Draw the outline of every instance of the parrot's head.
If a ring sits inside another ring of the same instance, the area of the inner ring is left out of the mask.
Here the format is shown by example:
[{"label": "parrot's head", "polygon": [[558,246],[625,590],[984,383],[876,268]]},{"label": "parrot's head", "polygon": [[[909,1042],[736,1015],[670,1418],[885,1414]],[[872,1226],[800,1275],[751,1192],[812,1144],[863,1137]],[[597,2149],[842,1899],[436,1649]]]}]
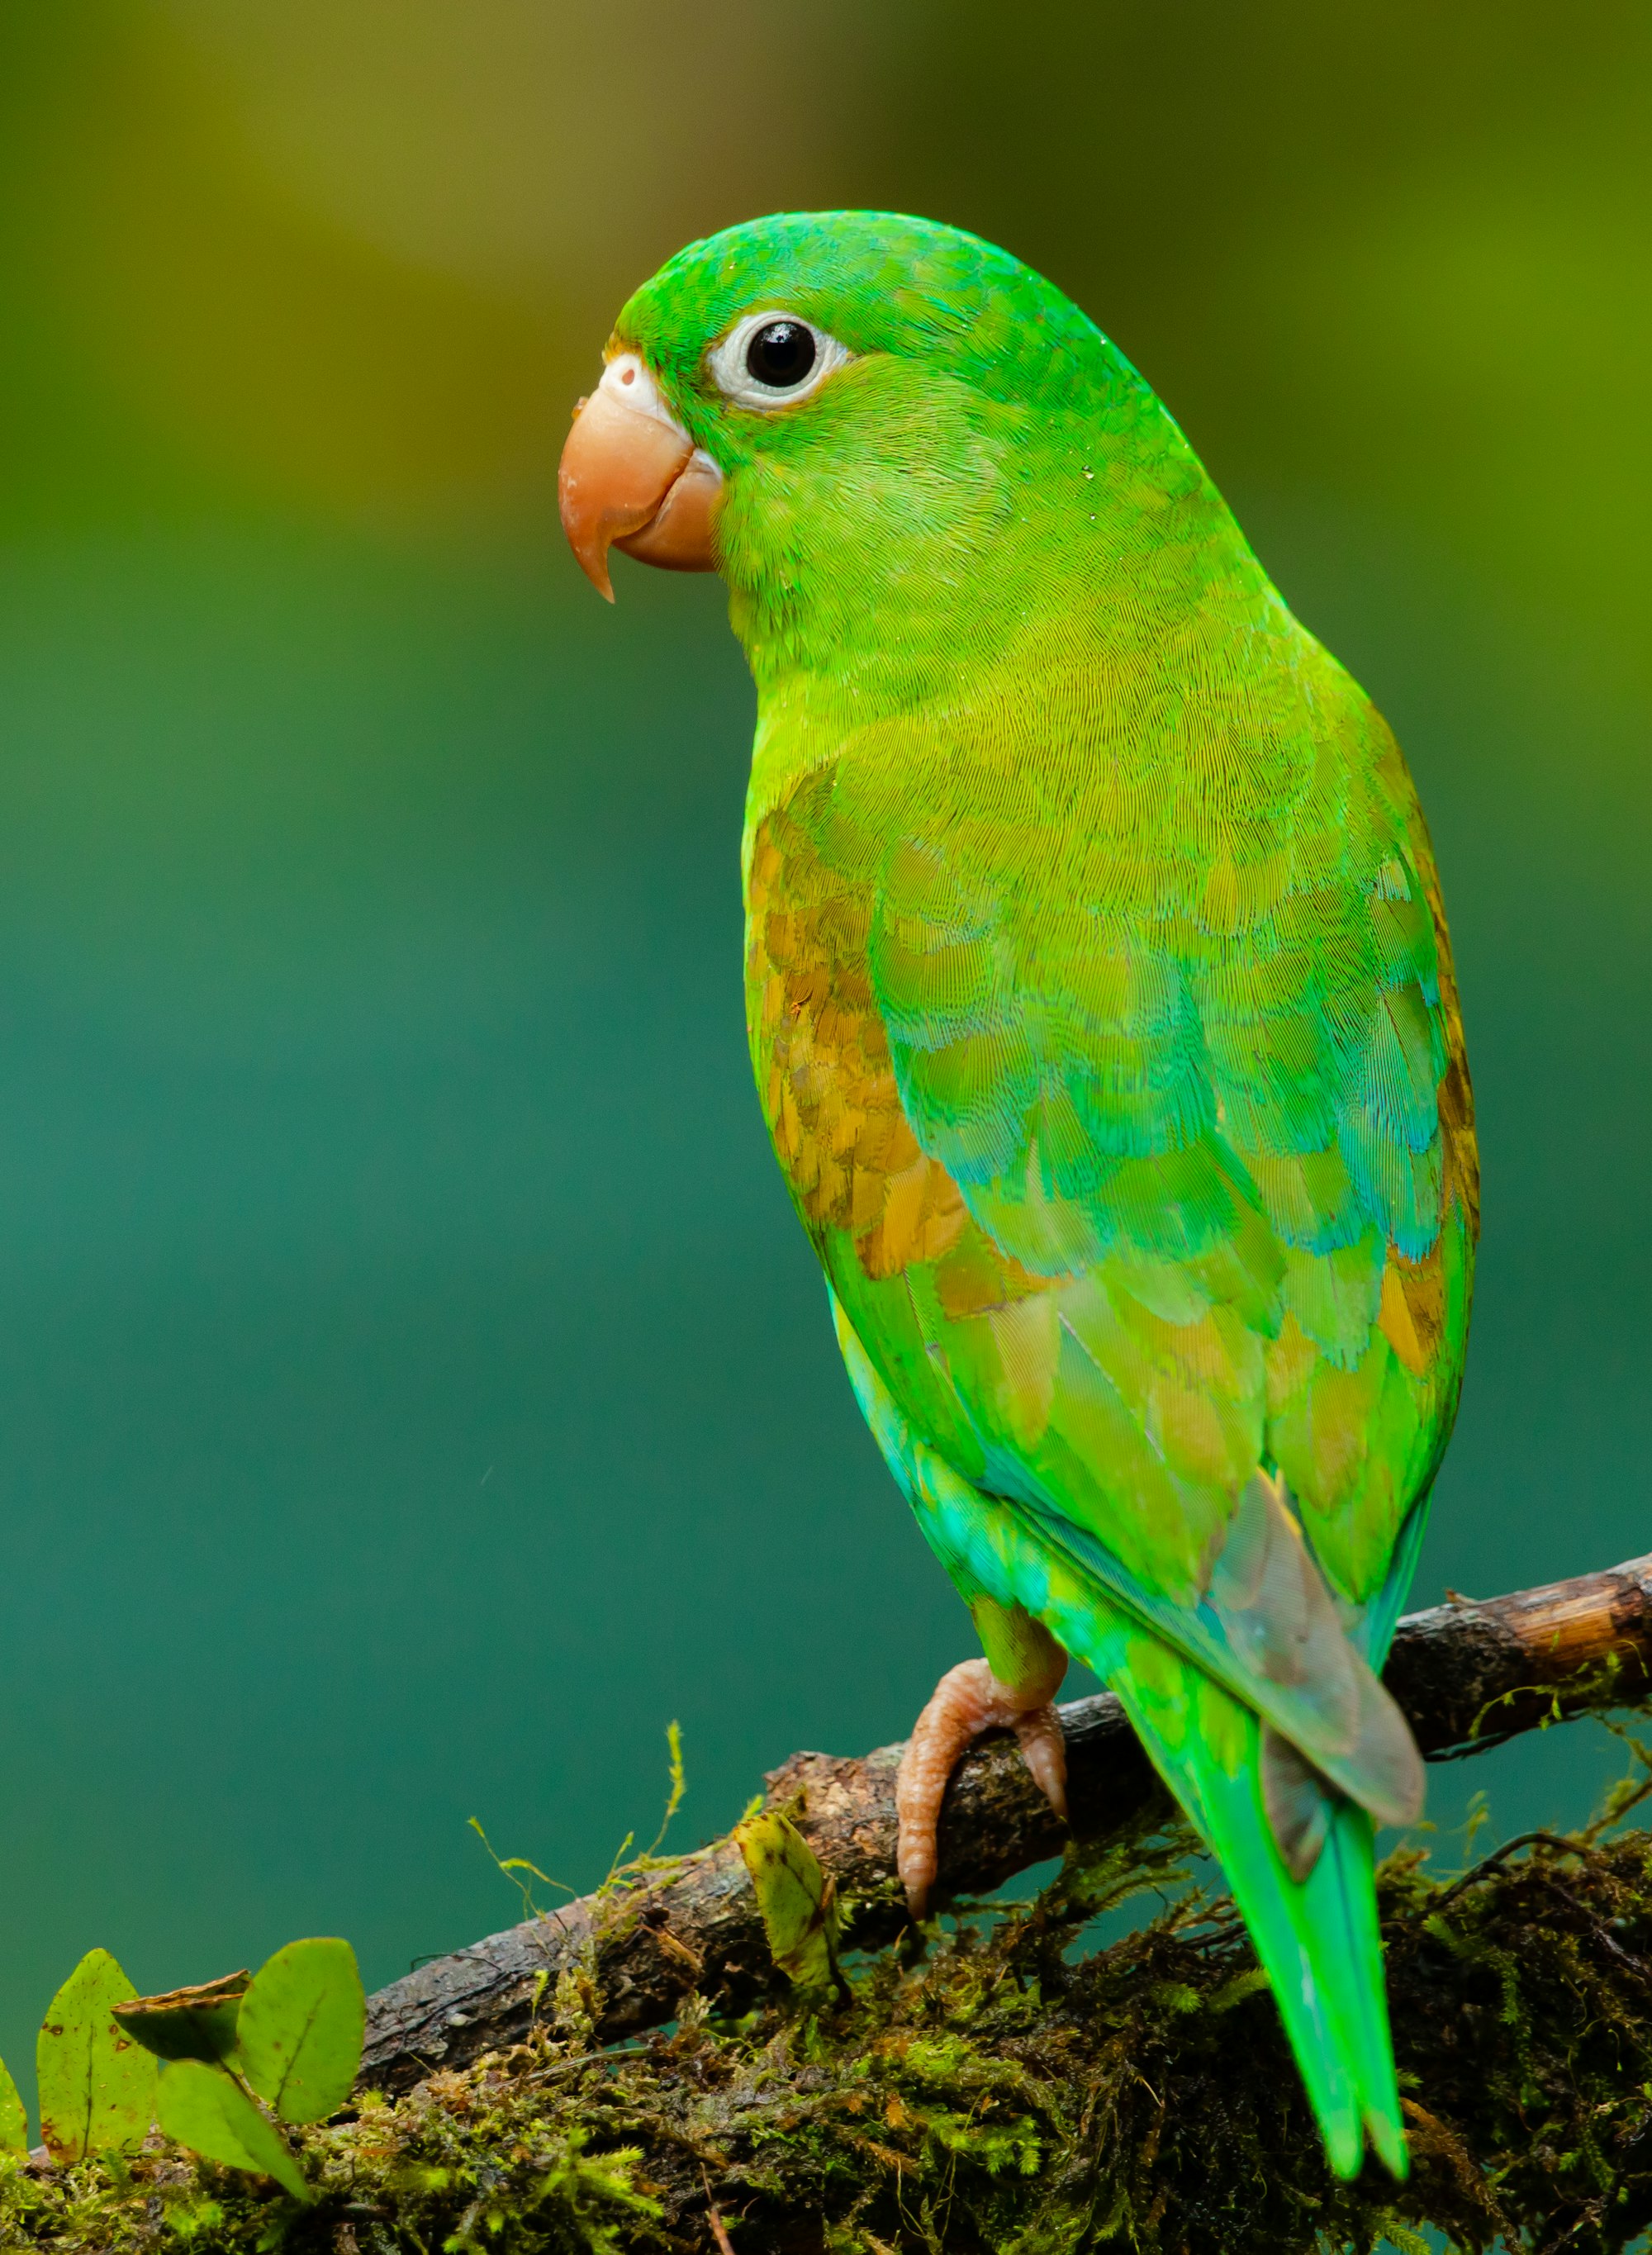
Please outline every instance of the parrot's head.
[{"label": "parrot's head", "polygon": [[1121,554],[1116,522],[1150,490],[1170,494],[1203,478],[1174,425],[1128,362],[1062,292],[1010,255],[958,229],[895,214],[845,212],[772,215],[686,247],[638,290],[619,313],[599,388],[578,410],[560,466],[562,523],[583,569],[609,600],[608,546],[671,569],[722,571],[747,647],[839,643],[875,608],[939,617],[959,590],[1022,557],[1047,580],[1075,557]]}]

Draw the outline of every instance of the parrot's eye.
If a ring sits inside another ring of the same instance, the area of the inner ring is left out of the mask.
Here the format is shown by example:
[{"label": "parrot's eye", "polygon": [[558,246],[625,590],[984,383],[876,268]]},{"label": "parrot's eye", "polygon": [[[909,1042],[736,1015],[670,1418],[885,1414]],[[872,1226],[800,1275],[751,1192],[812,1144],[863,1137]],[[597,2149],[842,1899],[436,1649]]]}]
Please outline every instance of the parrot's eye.
[{"label": "parrot's eye", "polygon": [[768,408],[787,405],[812,392],[825,377],[850,357],[844,347],[823,331],[793,315],[770,311],[750,315],[738,324],[709,356],[711,371],[720,388],[732,399],[747,406]]},{"label": "parrot's eye", "polygon": [[775,389],[791,389],[807,378],[818,355],[814,334],[805,324],[788,320],[764,324],[752,337],[746,348],[745,363],[748,373],[756,382]]}]

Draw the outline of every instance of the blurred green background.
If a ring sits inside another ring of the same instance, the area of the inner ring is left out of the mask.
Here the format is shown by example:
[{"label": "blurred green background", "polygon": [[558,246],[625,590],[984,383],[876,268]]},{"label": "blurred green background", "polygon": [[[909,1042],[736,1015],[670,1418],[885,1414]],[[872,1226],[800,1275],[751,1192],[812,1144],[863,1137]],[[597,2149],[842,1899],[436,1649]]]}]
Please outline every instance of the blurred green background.
[{"label": "blurred green background", "polygon": [[[749,1090],[742,1022],[737,840],[751,698],[715,585],[620,568],[617,610],[589,594],[555,532],[553,467],[569,408],[627,292],[685,238],[780,206],[893,205],[977,228],[1054,275],[1117,337],[1181,417],[1293,603],[1358,671],[1397,726],[1424,788],[1452,910],[1484,1128],[1487,1230],[1470,1381],[1417,1591],[1491,1592],[1647,1549],[1652,1387],[1648,717],[1652,17],[1642,5],[1098,4],[484,0],[4,0],[0,6],[0,1450],[6,1569],[0,1588],[0,2048],[23,2069],[46,1996],[85,1948],[106,1943],[145,1988],[216,1974],[304,1931],[352,1935],[374,1984],[517,1913],[465,1819],[579,1888],[658,1817],[668,1720],[682,1718],[691,1784],[681,1843],[722,1829],[769,1767],[801,1744],[852,1752],[898,1735],[969,1633],[861,1430]],[[1580,1816],[1612,1761],[1599,1734],[1575,1731],[1435,1780],[1443,1821],[1484,1784],[1503,1825]]]}]

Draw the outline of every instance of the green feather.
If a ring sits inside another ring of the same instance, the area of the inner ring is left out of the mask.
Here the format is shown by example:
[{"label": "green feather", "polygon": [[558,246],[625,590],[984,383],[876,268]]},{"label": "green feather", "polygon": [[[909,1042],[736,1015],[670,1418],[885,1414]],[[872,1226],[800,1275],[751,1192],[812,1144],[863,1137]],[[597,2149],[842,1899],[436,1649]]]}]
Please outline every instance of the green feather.
[{"label": "green feather", "polygon": [[[767,219],[688,248],[630,300],[616,330],[725,479],[716,541],[760,699],[744,846],[752,1060],[778,1155],[830,1283],[850,1377],[891,1467],[960,1591],[984,1620],[1022,1607],[1117,1689],[1160,1768],[1222,1862],[1269,1975],[1335,2167],[1353,2171],[1367,2135],[1392,2169],[1405,2166],[1377,1950],[1369,1811],[1403,1816],[1420,1777],[1406,1729],[1369,1670],[1386,1651],[1461,1380],[1479,1201],[1472,1113],[1445,926],[1428,838],[1398,746],[1357,685],[1290,615],[1173,419],[1115,348],[1060,292],[1009,255],[951,229],[881,214]],[[744,405],[721,391],[711,352],[739,318],[770,309],[817,325],[848,357],[796,404]]]}]

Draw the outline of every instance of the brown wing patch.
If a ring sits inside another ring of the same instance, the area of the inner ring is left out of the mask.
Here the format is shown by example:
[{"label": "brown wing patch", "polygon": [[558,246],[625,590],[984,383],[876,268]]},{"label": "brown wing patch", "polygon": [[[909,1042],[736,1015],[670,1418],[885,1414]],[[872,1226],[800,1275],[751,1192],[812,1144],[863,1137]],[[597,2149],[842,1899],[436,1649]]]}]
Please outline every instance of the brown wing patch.
[{"label": "brown wing patch", "polygon": [[[1480,1222],[1480,1168],[1462,1016],[1438,875],[1420,813],[1414,812],[1425,896],[1432,917],[1447,1062],[1438,1092],[1442,1142],[1441,1216],[1447,1217],[1453,1194],[1461,1198],[1472,1242],[1478,1240]],[[1409,1262],[1390,1246],[1384,1273],[1378,1324],[1402,1364],[1416,1378],[1431,1372],[1443,1341],[1445,1321],[1444,1227],[1423,1261]]]},{"label": "brown wing patch", "polygon": [[1469,1076],[1461,1010],[1438,882],[1431,855],[1424,863],[1425,889],[1434,923],[1441,999],[1448,1063],[1439,1089],[1440,1116],[1445,1152],[1443,1204],[1455,1189],[1462,1199],[1473,1240],[1478,1241],[1480,1228],[1480,1169],[1472,1085]]},{"label": "brown wing patch", "polygon": [[1480,1169],[1473,1097],[1460,1002],[1440,884],[1431,842],[1413,782],[1390,734],[1388,781],[1403,802],[1407,830],[1411,839],[1432,922],[1447,1061],[1438,1094],[1445,1157],[1441,1214],[1446,1212],[1453,1191],[1461,1198],[1472,1242],[1477,1242],[1480,1232]]},{"label": "brown wing patch", "polygon": [[1024,1298],[1054,1290],[1059,1280],[1035,1275],[1002,1250],[979,1226],[963,1230],[955,1244],[936,1268],[934,1281],[938,1304],[949,1321],[962,1321],[1009,1307]]},{"label": "brown wing patch", "polygon": [[852,1233],[861,1268],[874,1279],[893,1275],[915,1261],[938,1261],[958,1241],[967,1219],[962,1198],[945,1168],[921,1152],[903,1111],[867,968],[869,892],[826,864],[804,826],[782,808],[766,818],[754,834],[748,903],[748,994],[754,1064],[775,1147],[803,1218],[815,1236],[834,1226]]},{"label": "brown wing patch", "polygon": [[1403,1366],[1415,1377],[1423,1377],[1431,1370],[1444,1329],[1444,1282],[1442,1240],[1438,1240],[1423,1261],[1412,1263],[1390,1248],[1383,1274],[1378,1324]]}]

